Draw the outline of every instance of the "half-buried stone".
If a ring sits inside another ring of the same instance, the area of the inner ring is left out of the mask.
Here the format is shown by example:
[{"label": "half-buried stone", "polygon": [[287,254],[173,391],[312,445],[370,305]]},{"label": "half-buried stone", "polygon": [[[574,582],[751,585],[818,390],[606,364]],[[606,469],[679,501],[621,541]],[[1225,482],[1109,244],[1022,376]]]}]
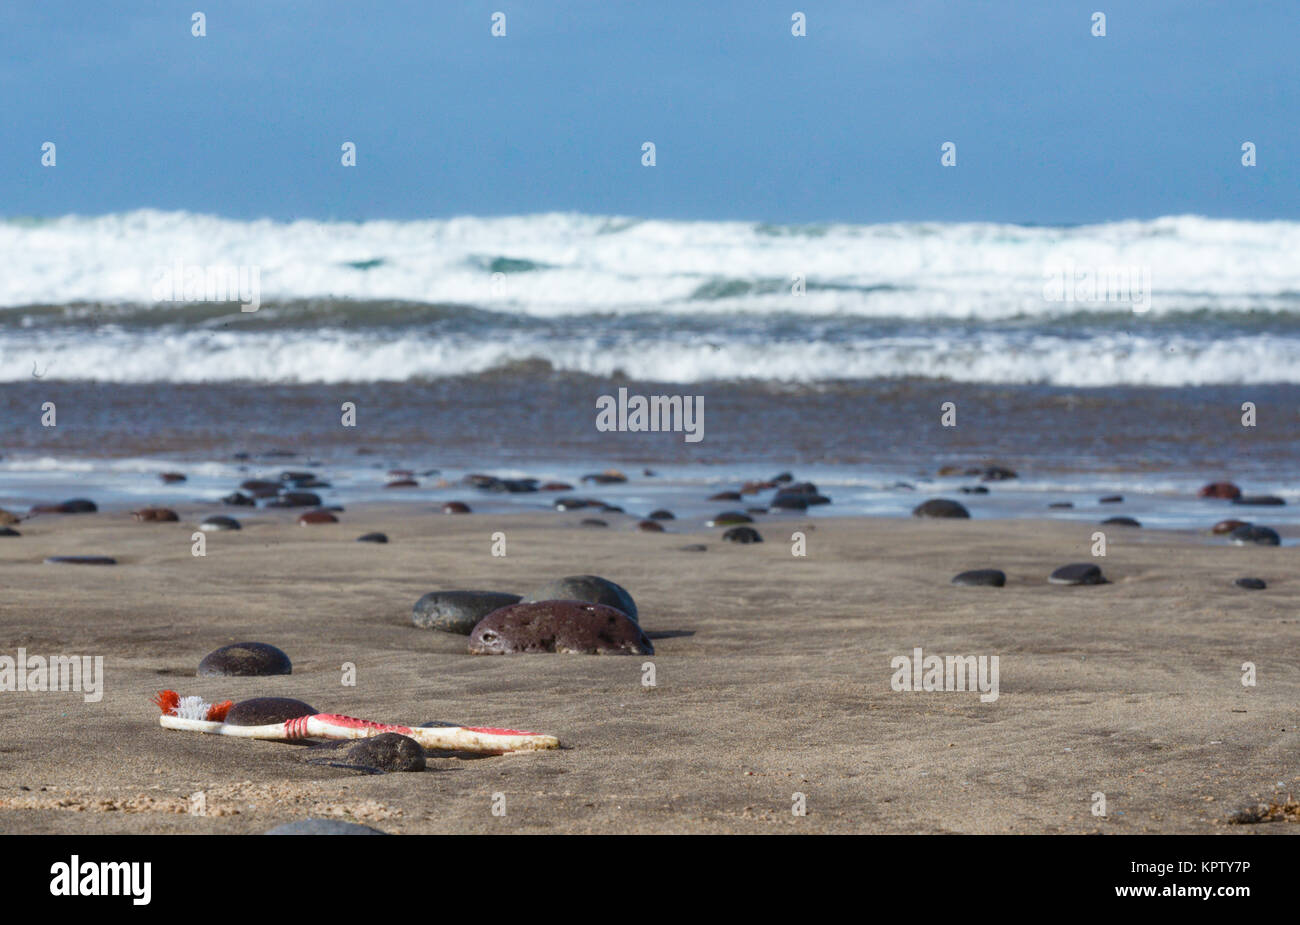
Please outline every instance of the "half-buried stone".
[{"label": "half-buried stone", "polygon": [[257,642],[244,642],[225,646],[211,652],[202,659],[198,668],[198,676],[256,676],[287,675],[292,673],[292,666],[289,657],[281,650],[268,644]]},{"label": "half-buried stone", "polygon": [[1261,495],[1257,496],[1241,496],[1232,500],[1234,504],[1250,506],[1281,506],[1286,504],[1285,500],[1277,496],[1269,495]]},{"label": "half-buried stone", "polygon": [[1101,521],[1102,525],[1124,526],[1131,527],[1141,527],[1140,522],[1132,517],[1122,516],[1117,516]]},{"label": "half-buried stone", "polygon": [[978,569],[961,572],[950,580],[952,584],[966,586],[978,586],[1001,587],[1005,586],[1006,576],[1003,571],[995,569]]},{"label": "half-buried stone", "polygon": [[107,566],[117,565],[116,559],[105,556],[50,556],[43,561],[47,564],[61,564]]},{"label": "half-buried stone", "polygon": [[1241,527],[1250,526],[1249,522],[1246,522],[1234,519],[1228,519],[1217,522],[1211,529],[1212,534],[1228,534]]},{"label": "half-buried stone", "polygon": [[637,607],[629,592],[620,585],[596,575],[569,576],[553,581],[520,599],[522,603],[549,601],[577,601],[594,603],[616,608],[635,622],[640,622]]},{"label": "half-buried stone", "polygon": [[622,611],[605,605],[568,600],[547,600],[516,604],[493,612],[478,623],[471,634],[468,647],[471,654],[547,653],[637,655],[654,655],[653,646],[639,626]]},{"label": "half-buried stone", "polygon": [[166,508],[147,507],[132,512],[132,516],[138,521],[145,522],[177,522],[179,518],[176,512]]},{"label": "half-buried stone", "polygon": [[1257,545],[1280,546],[1280,537],[1275,531],[1267,527],[1248,524],[1234,529],[1229,535],[1232,542],[1237,545]]},{"label": "half-buried stone", "polygon": [[30,514],[70,514],[93,513],[97,512],[97,505],[92,501],[85,499],[72,499],[61,503],[52,505],[41,505],[33,506],[30,510]]},{"label": "half-buried stone", "polygon": [[223,515],[212,515],[204,519],[199,526],[199,530],[204,531],[217,531],[240,530],[241,526],[238,521],[231,517]]},{"label": "half-buried stone", "polygon": [[642,532],[648,532],[661,533],[665,532],[664,528],[660,522],[654,520],[646,519],[641,521],[636,525],[636,529]]},{"label": "half-buried stone", "polygon": [[758,531],[751,527],[745,526],[738,526],[728,529],[721,536],[722,541],[744,544],[760,543],[764,541]]},{"label": "half-buried stone", "polygon": [[1267,586],[1265,580],[1255,577],[1241,577],[1234,580],[1234,585],[1241,588],[1251,590],[1264,590]]},{"label": "half-buried stone", "polygon": [[960,503],[946,499],[930,499],[914,508],[911,513],[915,517],[954,518],[969,519],[970,515],[968,510]]},{"label": "half-buried stone", "polygon": [[371,532],[363,535],[357,538],[356,542],[363,542],[385,544],[389,542],[388,537],[383,532]]},{"label": "half-buried stone", "polygon": [[302,513],[298,518],[297,521],[300,526],[305,526],[319,524],[330,524],[339,523],[338,518],[328,511],[319,510]]},{"label": "half-buried stone", "polygon": [[1104,577],[1099,567],[1091,563],[1075,563],[1062,566],[1053,571],[1048,579],[1050,583],[1060,585],[1093,585],[1109,583]]},{"label": "half-buried stone", "polygon": [[305,702],[291,698],[273,697],[260,697],[237,702],[230,709],[225,720],[227,724],[241,726],[254,726],[280,723],[303,716],[314,715],[319,711]]},{"label": "half-buried stone", "polygon": [[754,521],[752,517],[745,513],[734,511],[726,511],[717,515],[711,520],[707,522],[707,526],[714,527],[753,523]]},{"label": "half-buried stone", "polygon": [[443,514],[467,514],[471,513],[471,509],[467,504],[457,501],[449,501],[444,504],[441,509]]},{"label": "half-buried stone", "polygon": [[520,602],[520,595],[491,591],[469,590],[453,591],[436,591],[425,594],[415,603],[412,614],[412,622],[417,627],[464,635],[468,635],[482,618],[496,610]]},{"label": "half-buried stone", "polygon": [[413,738],[396,733],[383,733],[378,735],[360,740],[348,748],[346,755],[348,763],[376,769],[387,772],[412,772],[425,770],[426,765],[425,752]]},{"label": "half-buried stone", "polygon": [[20,532],[8,526],[0,527],[0,536],[7,537],[12,537],[21,536]]}]

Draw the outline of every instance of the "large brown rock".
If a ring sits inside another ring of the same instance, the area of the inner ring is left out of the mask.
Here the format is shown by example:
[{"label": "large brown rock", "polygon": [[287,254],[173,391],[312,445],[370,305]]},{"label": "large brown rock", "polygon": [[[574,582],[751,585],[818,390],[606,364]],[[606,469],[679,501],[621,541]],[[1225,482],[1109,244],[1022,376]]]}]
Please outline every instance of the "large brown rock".
[{"label": "large brown rock", "polygon": [[653,646],[639,626],[620,610],[604,605],[578,601],[548,600],[511,605],[495,611],[485,617],[474,627],[469,639],[469,651],[473,654],[548,653],[653,655]]}]

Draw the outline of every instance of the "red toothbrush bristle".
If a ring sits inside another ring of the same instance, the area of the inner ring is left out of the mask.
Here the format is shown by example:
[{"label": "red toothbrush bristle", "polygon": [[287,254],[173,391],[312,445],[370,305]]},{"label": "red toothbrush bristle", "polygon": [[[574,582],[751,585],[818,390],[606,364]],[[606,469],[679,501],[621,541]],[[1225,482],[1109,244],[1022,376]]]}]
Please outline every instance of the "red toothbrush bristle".
[{"label": "red toothbrush bristle", "polygon": [[209,708],[206,718],[208,721],[219,722],[224,722],[229,711],[233,705],[233,701],[228,700],[214,705]]},{"label": "red toothbrush bristle", "polygon": [[174,715],[179,705],[180,697],[177,692],[169,690],[164,690],[156,693],[152,700],[160,709],[164,715]]}]

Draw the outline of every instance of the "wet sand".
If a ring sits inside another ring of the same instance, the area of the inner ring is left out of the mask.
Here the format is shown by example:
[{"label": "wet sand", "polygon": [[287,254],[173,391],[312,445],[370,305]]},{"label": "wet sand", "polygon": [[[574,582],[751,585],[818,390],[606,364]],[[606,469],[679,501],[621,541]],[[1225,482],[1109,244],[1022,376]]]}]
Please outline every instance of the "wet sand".
[{"label": "wet sand", "polygon": [[[181,524],[135,523],[127,513],[42,517],[17,525],[24,536],[0,540],[0,654],[102,655],[106,677],[103,701],[88,704],[76,693],[0,693],[0,833],[254,833],[309,815],[337,815],[396,833],[493,832],[1003,833],[1296,832],[1289,823],[1229,827],[1219,823],[1239,805],[1300,790],[1300,668],[1297,548],[1237,548],[1188,533],[1114,529],[1106,559],[1090,559],[1091,525],[1014,521],[821,520],[808,533],[808,557],[791,556],[789,535],[810,520],[758,518],[763,545],[723,545],[718,534],[635,533],[629,519],[605,515],[611,529],[578,528],[585,513],[445,516],[422,504],[348,508],[338,525],[298,527],[295,512],[228,509],[246,528],[207,536],[207,557],[192,557],[190,535],[207,508],[180,508]],[[489,758],[431,757],[426,772],[370,776],[308,762],[331,753],[290,745],[161,730],[149,696],[162,687],[215,700],[289,695],[323,710],[412,724],[435,720],[522,728],[559,735],[565,750]],[[553,655],[478,657],[466,655],[466,638],[414,628],[410,606],[427,590],[466,588],[526,592],[554,577],[583,572],[611,578],[632,592],[657,651],[653,658]],[[894,692],[890,660],[918,646],[935,655],[999,655],[1000,698],[983,704],[974,693]],[[294,660],[292,676],[198,680],[199,658],[221,645],[249,639],[277,645]],[[1046,583],[1052,568],[1096,560],[1113,583],[1072,589]],[[952,574],[986,566],[1007,572],[1005,588],[954,587]],[[55,555],[115,555],[114,568],[44,565]],[[1266,591],[1240,591],[1231,581],[1247,574],[1268,580]],[[208,816],[186,813],[195,791],[205,792]],[[353,542],[372,529],[389,534],[387,546]],[[1242,687],[1241,664],[1258,665],[1258,686]],[[1108,818],[1089,813],[1094,792],[1106,795]],[[506,534],[507,556],[490,555],[496,531]],[[657,687],[641,686],[645,661],[655,664]],[[356,687],[341,685],[343,663],[356,665]],[[794,793],[806,794],[807,816],[790,813]],[[505,794],[505,816],[492,815],[496,793]],[[708,543],[703,554],[679,550],[693,541]]]}]

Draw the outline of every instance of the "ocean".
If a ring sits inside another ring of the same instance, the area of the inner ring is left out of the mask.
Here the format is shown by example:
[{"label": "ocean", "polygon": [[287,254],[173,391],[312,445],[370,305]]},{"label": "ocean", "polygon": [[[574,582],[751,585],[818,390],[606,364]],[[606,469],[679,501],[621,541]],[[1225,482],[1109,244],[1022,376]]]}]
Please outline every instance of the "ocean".
[{"label": "ocean", "polygon": [[[1293,503],[1269,510],[1269,522],[1289,523],[1300,493],[1295,474],[1300,425],[1300,223],[1228,221],[1187,216],[1070,227],[967,223],[781,225],[562,214],[407,221],[242,221],[198,214],[142,210],[115,215],[0,220],[0,505],[19,506],[72,493],[119,501],[215,498],[249,475],[313,463],[348,500],[382,496],[387,469],[439,470],[417,493],[450,498],[467,471],[572,479],[614,466],[637,478],[601,493],[637,505],[695,498],[703,489],[793,470],[834,497],[818,514],[907,514],[918,495],[958,492],[973,480],[936,476],[941,465],[1007,465],[1021,476],[962,499],[976,516],[1048,516],[1047,501],[1074,500],[1077,508],[1050,516],[1092,518],[1099,493],[1124,492],[1153,525],[1200,526],[1224,506],[1190,498],[1201,483],[1226,478]],[[704,439],[692,444],[679,433],[604,432],[595,427],[596,400],[623,388],[640,395],[701,396]],[[192,476],[182,485],[159,487],[156,473],[179,468]],[[546,505],[534,495],[485,502]],[[56,426],[42,426],[47,403],[54,403]],[[356,427],[341,424],[350,401]]]}]

